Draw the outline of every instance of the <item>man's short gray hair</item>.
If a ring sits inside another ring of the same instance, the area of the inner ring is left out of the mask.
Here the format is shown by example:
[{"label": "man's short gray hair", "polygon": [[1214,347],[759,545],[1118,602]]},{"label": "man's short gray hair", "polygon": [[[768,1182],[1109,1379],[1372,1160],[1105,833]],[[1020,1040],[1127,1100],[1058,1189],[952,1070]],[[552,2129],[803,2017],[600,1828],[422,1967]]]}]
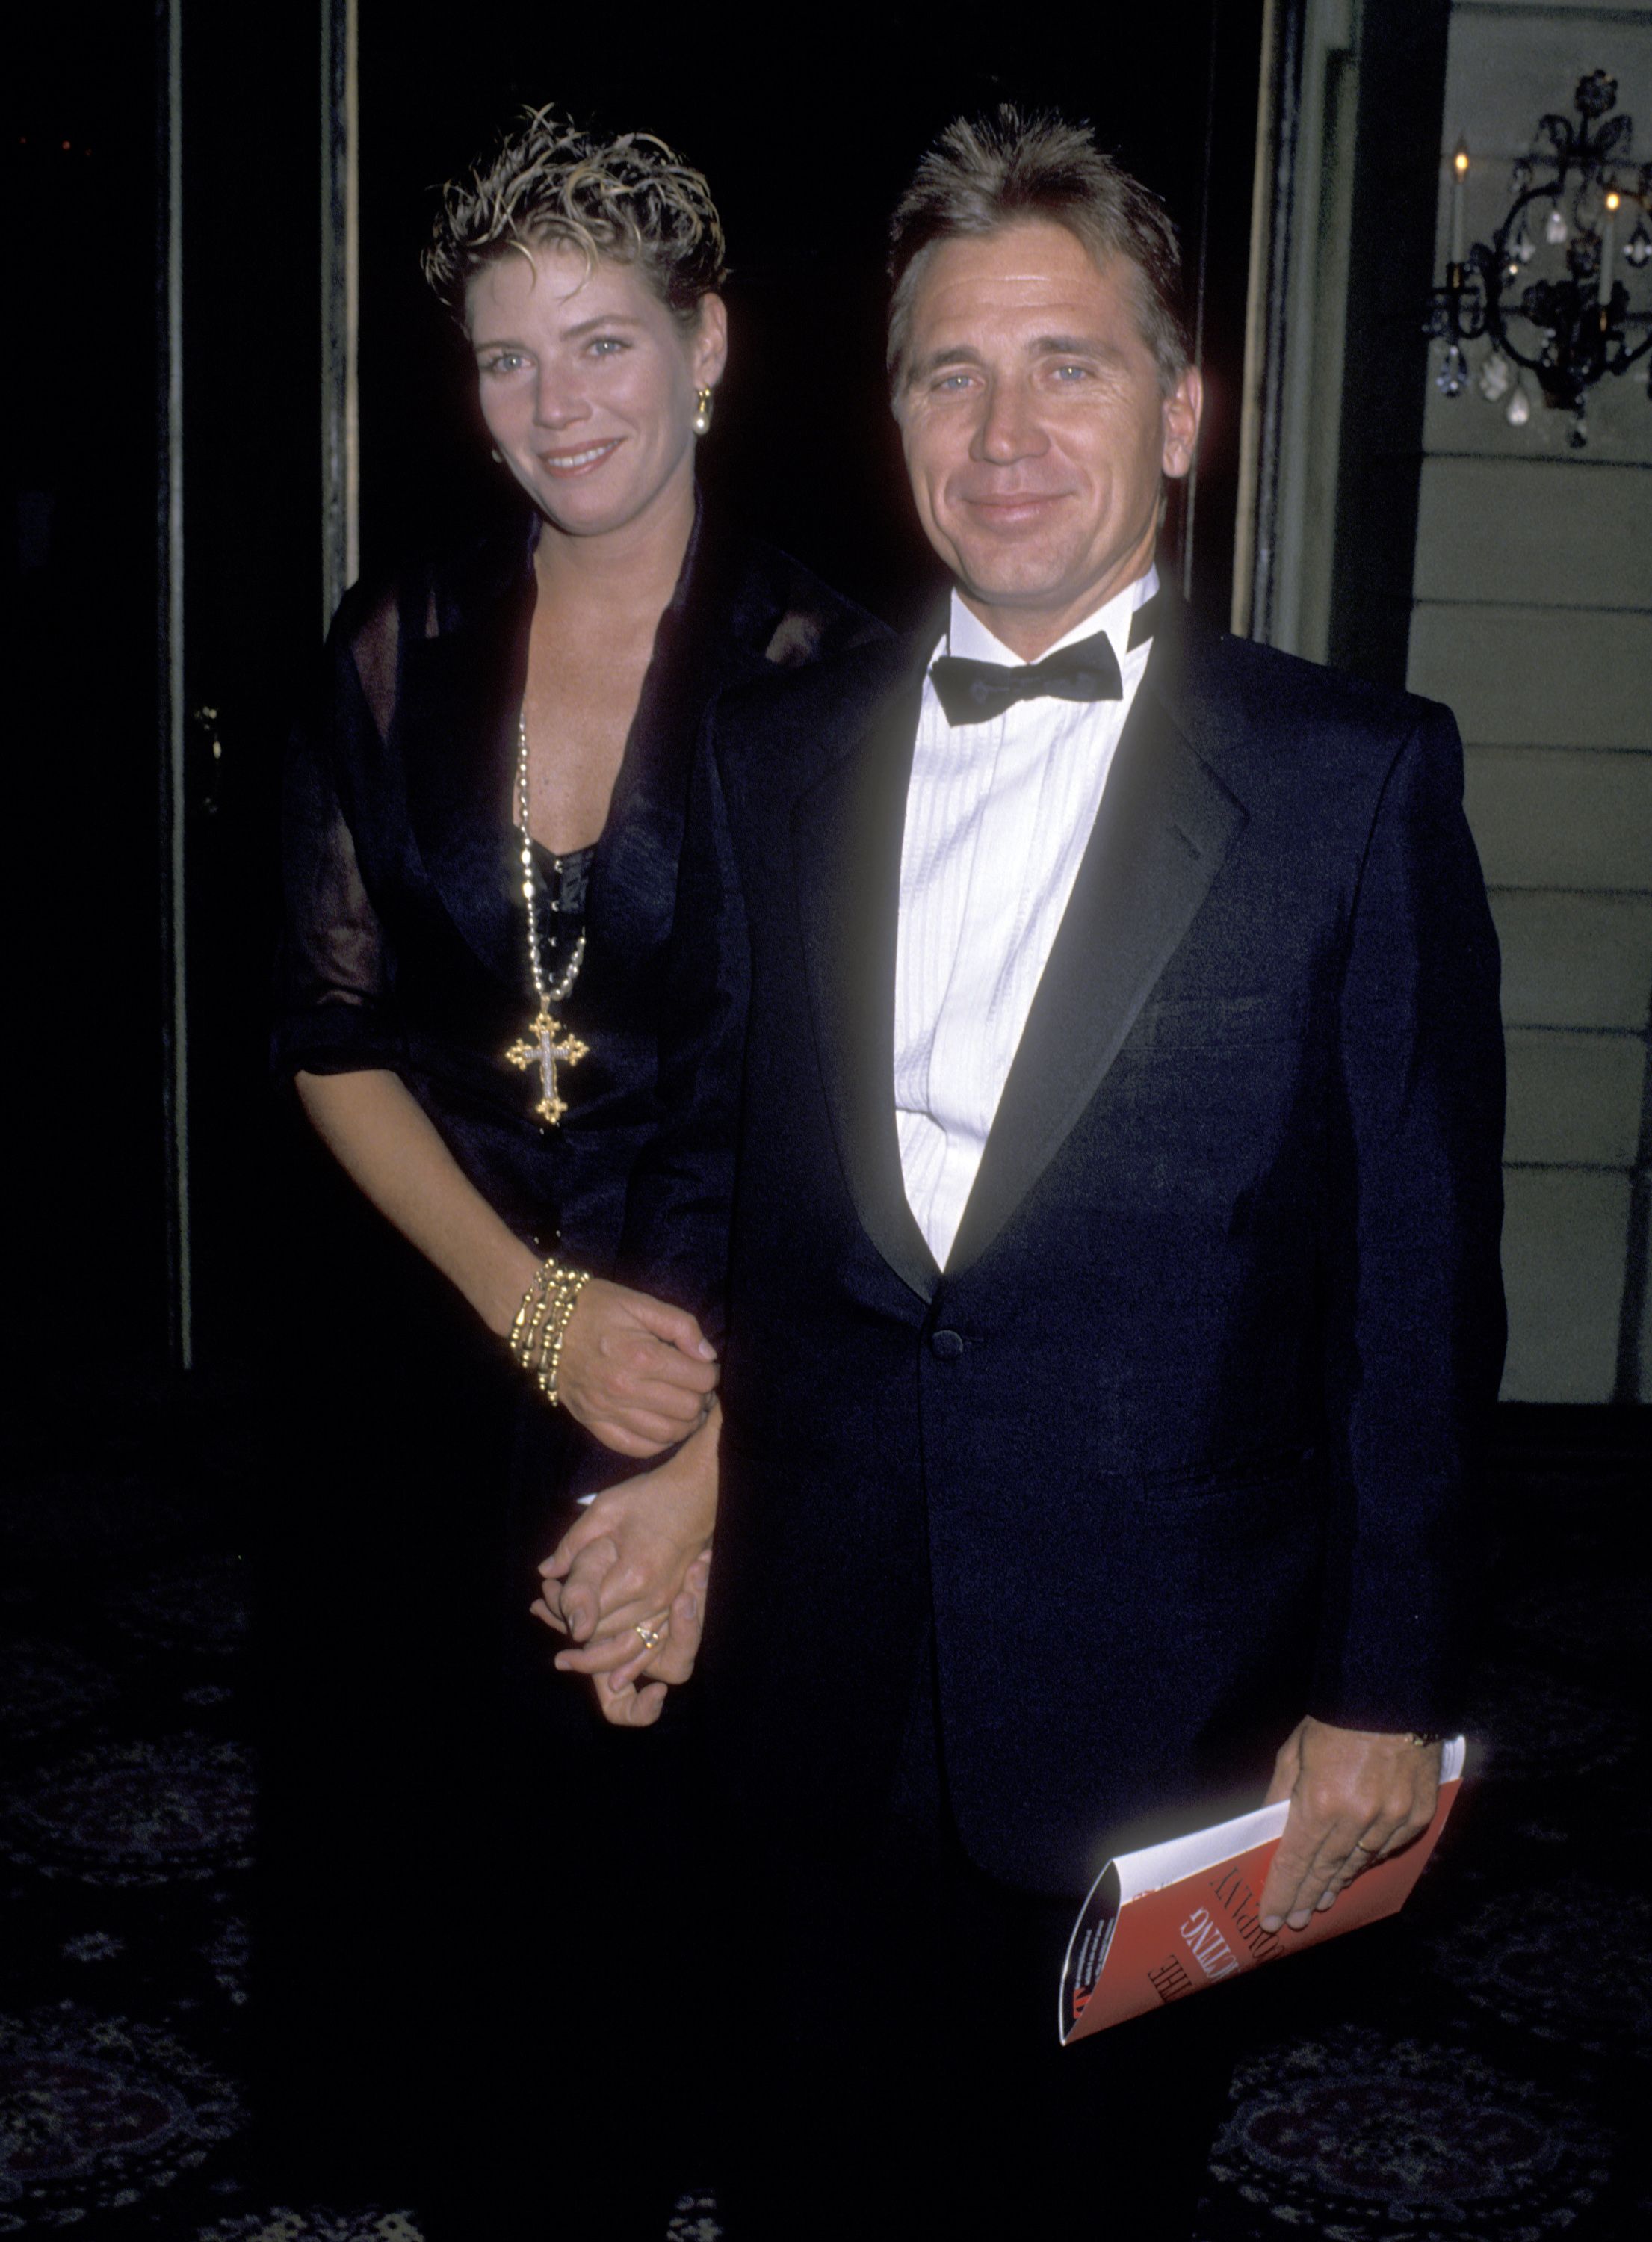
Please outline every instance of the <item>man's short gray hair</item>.
[{"label": "man's short gray hair", "polygon": [[892,282],[887,361],[893,392],[897,399],[904,379],[914,299],[931,252],[946,239],[989,235],[1015,223],[1042,219],[1062,225],[1081,242],[1099,267],[1121,257],[1135,272],[1140,330],[1155,359],[1164,394],[1171,395],[1191,361],[1190,339],[1182,300],[1180,255],[1174,226],[1160,201],[1098,148],[1091,130],[1047,112],[1027,116],[1006,104],[991,117],[955,120],[924,156],[892,219],[888,272]]}]

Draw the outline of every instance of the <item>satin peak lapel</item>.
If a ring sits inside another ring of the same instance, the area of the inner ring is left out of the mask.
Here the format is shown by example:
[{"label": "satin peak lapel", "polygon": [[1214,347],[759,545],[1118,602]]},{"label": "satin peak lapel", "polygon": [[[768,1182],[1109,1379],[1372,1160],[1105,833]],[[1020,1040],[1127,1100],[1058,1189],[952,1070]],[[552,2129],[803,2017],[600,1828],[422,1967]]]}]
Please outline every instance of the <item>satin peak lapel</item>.
[{"label": "satin peak lapel", "polygon": [[1031,1009],[946,1267],[950,1276],[977,1260],[1047,1168],[1095,1094],[1152,989],[1184,936],[1235,838],[1247,821],[1245,809],[1194,749],[1155,689],[1151,671],[1133,703],[1068,904]]},{"label": "satin peak lapel", "polygon": [[798,800],[793,816],[793,856],[810,1002],[825,1091],[845,1177],[855,1211],[869,1239],[903,1282],[926,1302],[933,1298],[940,1273],[906,1201],[896,1130],[893,1087],[893,1002],[902,838],[920,692],[920,672],[886,700],[858,747]]}]

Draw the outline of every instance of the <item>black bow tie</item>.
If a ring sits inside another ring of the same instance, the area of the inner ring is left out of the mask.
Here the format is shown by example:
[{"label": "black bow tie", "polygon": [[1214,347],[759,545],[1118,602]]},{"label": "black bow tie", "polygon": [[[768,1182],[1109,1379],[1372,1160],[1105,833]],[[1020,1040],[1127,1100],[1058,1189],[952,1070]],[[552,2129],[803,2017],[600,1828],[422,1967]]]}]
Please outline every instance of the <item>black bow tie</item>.
[{"label": "black bow tie", "polygon": [[[1122,680],[1116,655],[1106,631],[1100,632],[1027,666],[1012,667],[946,654],[934,660],[929,672],[947,721],[954,728],[993,719],[1020,701],[1045,697],[1086,702],[1122,698]],[[1158,606],[1157,594],[1135,609],[1128,638],[1131,651],[1152,637]]]}]

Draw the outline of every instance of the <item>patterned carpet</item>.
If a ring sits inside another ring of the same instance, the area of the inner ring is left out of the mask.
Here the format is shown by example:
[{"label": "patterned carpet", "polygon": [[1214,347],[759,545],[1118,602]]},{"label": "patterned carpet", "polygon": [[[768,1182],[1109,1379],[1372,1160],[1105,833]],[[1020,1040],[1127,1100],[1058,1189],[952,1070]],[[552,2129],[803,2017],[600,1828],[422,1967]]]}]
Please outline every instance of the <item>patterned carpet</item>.
[{"label": "patterned carpet", "polygon": [[[392,2205],[314,2205],[284,2189],[280,2155],[257,2152],[247,2106],[249,1921],[255,1869],[256,1772],[246,1650],[249,1523],[274,1492],[244,1460],[260,1452],[257,1411],[226,1397],[137,1390],[118,1397],[67,1394],[10,1426],[0,1544],[0,2234],[70,2232],[89,2242],[419,2242],[412,2214]],[[1504,1412],[1483,1562],[1488,1614],[1476,1712],[1480,1769],[1406,1916],[1221,1995],[1251,2004],[1227,2120],[1214,2145],[1197,2242],[1277,2242],[1285,2232],[1346,2242],[1615,2242],[1652,2232],[1645,2121],[1652,2031],[1646,1860],[1647,1753],[1642,1727],[1648,1559],[1637,1531],[1652,1460],[1647,1413]],[[712,2242],[719,2231],[710,2196],[686,2197],[671,2231],[680,2242]]]}]

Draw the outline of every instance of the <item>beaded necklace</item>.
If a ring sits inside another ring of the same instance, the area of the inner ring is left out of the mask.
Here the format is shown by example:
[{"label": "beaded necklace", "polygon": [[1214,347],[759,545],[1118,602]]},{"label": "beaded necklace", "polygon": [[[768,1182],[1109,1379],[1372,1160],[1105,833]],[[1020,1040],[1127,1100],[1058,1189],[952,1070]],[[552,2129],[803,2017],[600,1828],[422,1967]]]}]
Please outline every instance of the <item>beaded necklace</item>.
[{"label": "beaded necklace", "polygon": [[567,963],[553,983],[547,983],[540,949],[532,840],[528,829],[529,749],[525,709],[518,719],[518,755],[512,811],[520,837],[521,886],[525,904],[529,970],[538,1009],[525,1034],[511,1044],[503,1057],[518,1070],[538,1067],[541,1093],[532,1110],[544,1126],[554,1127],[568,1109],[557,1079],[557,1065],[572,1066],[588,1055],[588,1044],[565,1029],[552,1009],[565,1001],[575,985],[585,955],[585,936],[582,929]]}]

